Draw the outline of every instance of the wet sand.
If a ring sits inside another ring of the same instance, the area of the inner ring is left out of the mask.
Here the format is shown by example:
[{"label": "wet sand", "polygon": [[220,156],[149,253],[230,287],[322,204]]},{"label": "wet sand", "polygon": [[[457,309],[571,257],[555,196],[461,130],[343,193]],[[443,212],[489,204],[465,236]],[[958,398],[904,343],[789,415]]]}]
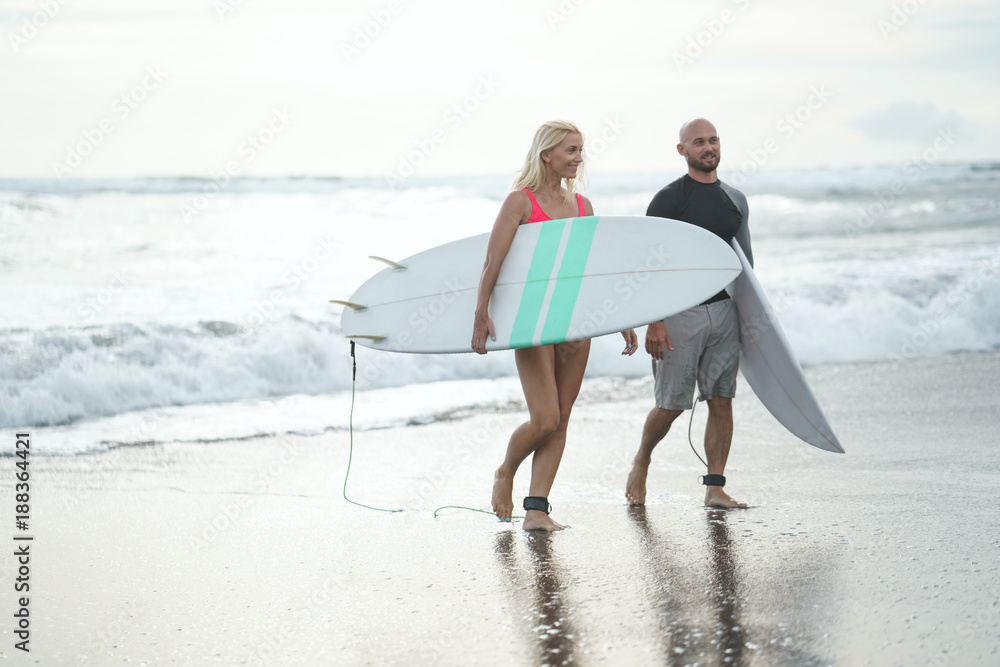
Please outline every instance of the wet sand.
[{"label": "wet sand", "polygon": [[[204,444],[176,443],[118,449],[98,455],[33,459],[31,654],[13,650],[12,622],[0,623],[0,654],[10,664],[77,665],[116,664],[581,665],[993,665],[1000,664],[1000,575],[998,354],[974,354],[887,364],[825,365],[806,372],[848,454],[834,455],[802,444],[781,429],[742,383],[735,405],[736,430],[726,489],[752,507],[728,512],[702,508],[701,465],[691,452],[680,420],[655,453],[645,508],[628,508],[623,499],[624,482],[643,419],[651,404],[649,380],[588,380],[574,414],[567,451],[552,495],[553,517],[573,527],[557,535],[529,534],[484,514],[439,506],[488,507],[491,479],[509,433],[525,416],[518,404],[456,413],[429,425],[356,432],[348,495],[360,502],[406,511],[389,514],[350,505],[341,496],[349,444],[348,432]],[[10,583],[15,564],[10,554],[1,559],[0,612],[9,620],[15,609]],[[3,458],[2,487],[10,489],[13,458]],[[698,444],[707,412],[699,405],[693,437]],[[525,494],[527,469],[515,481],[515,499]]]}]

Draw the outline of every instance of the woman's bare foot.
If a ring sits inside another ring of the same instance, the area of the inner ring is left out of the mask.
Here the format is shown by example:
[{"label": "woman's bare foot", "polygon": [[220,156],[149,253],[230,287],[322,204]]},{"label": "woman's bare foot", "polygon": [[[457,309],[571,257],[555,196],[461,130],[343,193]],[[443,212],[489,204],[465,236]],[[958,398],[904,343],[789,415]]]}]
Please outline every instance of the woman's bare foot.
[{"label": "woman's bare foot", "polygon": [[715,507],[728,509],[737,508],[747,508],[746,504],[737,501],[724,492],[722,487],[718,486],[707,486],[706,491],[705,506],[710,507]]},{"label": "woman's bare foot", "polygon": [[499,467],[495,474],[494,484],[492,498],[492,508],[498,518],[502,521],[510,521],[514,507],[512,497],[513,477],[505,475]]},{"label": "woman's bare foot", "polygon": [[527,510],[522,525],[522,530],[533,530],[550,531],[550,532],[562,530],[568,527],[555,522],[546,514],[539,510]]},{"label": "woman's bare foot", "polygon": [[625,495],[630,505],[644,505],[646,493],[646,482],[648,470],[648,462],[644,464],[639,461],[634,461],[632,469],[629,474],[627,479]]}]

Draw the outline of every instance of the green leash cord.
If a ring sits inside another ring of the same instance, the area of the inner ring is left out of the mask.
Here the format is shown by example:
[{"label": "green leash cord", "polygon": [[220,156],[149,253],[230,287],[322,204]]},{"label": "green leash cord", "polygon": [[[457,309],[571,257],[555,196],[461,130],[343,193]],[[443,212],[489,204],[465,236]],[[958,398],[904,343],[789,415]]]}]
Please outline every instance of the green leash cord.
[{"label": "green leash cord", "polygon": [[[404,509],[388,509],[378,508],[363,504],[350,499],[347,495],[347,487],[353,455],[353,413],[355,401],[356,375],[356,367],[355,340],[350,342],[351,347],[352,367],[352,396],[349,423],[350,442],[349,449],[349,458],[344,483],[343,492],[343,496],[346,501],[360,507],[376,511],[392,513],[404,512]],[[436,519],[438,514],[441,510],[448,509],[459,509],[489,514],[493,514],[493,512],[480,509],[452,505],[437,508],[434,512],[434,516]],[[520,519],[524,517],[511,517]]]},{"label": "green leash cord", "polygon": [[355,342],[352,339],[351,344],[352,370],[352,397],[349,421],[350,442],[349,451],[349,458],[344,482],[343,493],[344,499],[348,502],[367,509],[384,512],[395,513],[402,512],[402,509],[389,509],[377,508],[354,501],[347,497],[347,484],[350,472],[351,463],[353,456],[353,413],[355,400],[356,372]]},{"label": "green leash cord", "polygon": [[494,514],[490,511],[462,506],[458,506],[450,505],[448,506],[444,506],[437,508],[434,512],[434,518],[437,518],[438,514],[441,510],[448,509],[458,509],[489,514]]}]

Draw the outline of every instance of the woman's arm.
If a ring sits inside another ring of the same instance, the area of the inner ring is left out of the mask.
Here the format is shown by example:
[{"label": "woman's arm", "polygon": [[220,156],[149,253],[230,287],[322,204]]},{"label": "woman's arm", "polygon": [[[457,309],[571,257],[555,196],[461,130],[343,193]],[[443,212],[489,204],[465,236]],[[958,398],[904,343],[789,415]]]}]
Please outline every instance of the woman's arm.
[{"label": "woman's arm", "polygon": [[487,337],[495,340],[495,330],[488,313],[489,302],[501,267],[519,225],[531,217],[531,203],[526,193],[522,189],[509,193],[503,204],[491,232],[480,282],[476,307],[472,340],[472,347],[478,354],[484,354]]}]

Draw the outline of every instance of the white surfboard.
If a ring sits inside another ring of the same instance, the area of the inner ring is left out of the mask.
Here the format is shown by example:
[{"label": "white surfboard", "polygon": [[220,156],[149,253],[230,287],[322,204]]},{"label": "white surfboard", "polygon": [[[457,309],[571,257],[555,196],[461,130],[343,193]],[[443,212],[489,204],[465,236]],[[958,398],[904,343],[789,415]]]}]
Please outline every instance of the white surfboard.
[{"label": "white surfboard", "polygon": [[[496,328],[496,341],[487,340],[486,350],[520,348],[589,338],[641,326],[691,307],[720,291],[738,275],[742,267],[726,243],[715,235],[693,225],[669,219],[634,216],[589,216],[520,225],[499,274],[488,310]],[[432,353],[471,352],[473,318],[489,235],[484,234],[441,245],[395,263],[369,279],[346,301],[341,323],[344,334],[371,348],[399,352]]]},{"label": "white surfboard", "polygon": [[755,393],[772,415],[792,433],[807,443],[824,450],[840,453],[844,451],[826,418],[798,363],[773,310],[745,255],[736,240],[731,243],[744,270],[730,288],[740,319],[741,371]]}]

